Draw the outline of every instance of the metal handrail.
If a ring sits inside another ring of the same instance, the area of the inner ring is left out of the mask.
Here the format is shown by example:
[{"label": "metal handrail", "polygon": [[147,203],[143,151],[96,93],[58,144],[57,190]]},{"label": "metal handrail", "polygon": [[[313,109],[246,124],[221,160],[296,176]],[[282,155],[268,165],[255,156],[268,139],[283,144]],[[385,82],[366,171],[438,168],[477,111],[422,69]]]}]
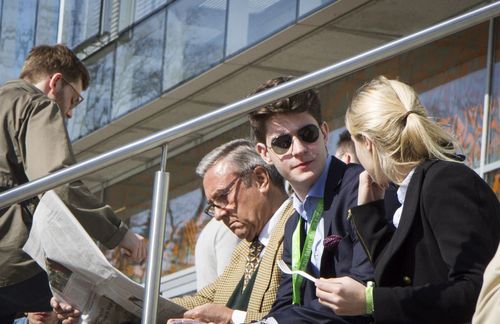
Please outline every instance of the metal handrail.
[{"label": "metal handrail", "polygon": [[0,208],[8,206],[69,182],[73,181],[154,148],[159,147],[184,136],[215,125],[220,122],[243,116],[258,107],[313,87],[348,74],[367,66],[431,42],[485,21],[500,14],[500,1],[494,3],[443,22],[418,32],[386,44],[353,57],[300,77],[271,89],[222,107],[210,113],[161,131],[149,136],[53,173],[49,175],[19,186],[0,194]]}]

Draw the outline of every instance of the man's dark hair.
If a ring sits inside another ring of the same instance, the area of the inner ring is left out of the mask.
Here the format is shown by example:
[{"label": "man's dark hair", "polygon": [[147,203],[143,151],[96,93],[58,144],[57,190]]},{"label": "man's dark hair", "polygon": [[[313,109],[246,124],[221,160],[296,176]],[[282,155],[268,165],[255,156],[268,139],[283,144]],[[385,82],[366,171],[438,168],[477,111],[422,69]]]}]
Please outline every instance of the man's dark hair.
[{"label": "man's dark hair", "polygon": [[[272,116],[278,114],[300,113],[307,112],[317,121],[319,126],[323,122],[321,114],[321,106],[317,91],[310,89],[295,95],[281,99],[277,101],[258,108],[249,114],[249,120],[255,142],[265,143],[266,131],[266,121]],[[283,77],[278,77],[267,81],[250,93],[249,96],[253,95],[272,88],[293,79],[293,76],[285,76]]]},{"label": "man's dark hair", "polygon": [[355,152],[355,147],[350,134],[348,130],[344,130],[339,136],[339,138],[336,145],[336,149],[338,150],[340,149],[343,153],[348,152]]},{"label": "man's dark hair", "polygon": [[33,47],[26,58],[21,72],[19,78],[35,83],[39,81],[46,76],[56,73],[61,73],[68,82],[77,82],[80,78],[82,82],[82,89],[85,90],[88,88],[90,81],[90,77],[88,71],[85,66],[69,48],[62,44],[58,44],[54,46],[44,45]]}]

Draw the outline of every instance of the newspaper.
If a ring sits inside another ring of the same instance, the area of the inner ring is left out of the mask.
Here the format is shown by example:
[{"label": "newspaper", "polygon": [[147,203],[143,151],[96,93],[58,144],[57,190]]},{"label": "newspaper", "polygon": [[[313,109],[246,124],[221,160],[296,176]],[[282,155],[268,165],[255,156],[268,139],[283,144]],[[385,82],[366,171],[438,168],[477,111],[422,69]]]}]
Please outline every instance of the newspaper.
[{"label": "newspaper", "polygon": [[[82,323],[140,323],[144,292],[144,287],[133,281],[111,265],[84,229],[54,191],[48,191],[40,201],[34,215],[30,236],[23,249],[47,272],[51,288],[54,296],[80,310],[82,314]],[[157,322],[165,324],[168,318],[179,318],[185,312],[185,308],[159,296]]]}]

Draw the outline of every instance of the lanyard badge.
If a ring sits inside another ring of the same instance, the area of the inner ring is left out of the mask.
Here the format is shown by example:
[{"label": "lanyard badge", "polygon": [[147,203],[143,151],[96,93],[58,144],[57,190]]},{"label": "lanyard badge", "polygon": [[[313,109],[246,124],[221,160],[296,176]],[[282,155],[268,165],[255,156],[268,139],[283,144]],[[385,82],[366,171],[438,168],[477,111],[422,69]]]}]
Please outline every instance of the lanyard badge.
[{"label": "lanyard badge", "polygon": [[[300,241],[300,229],[302,225],[302,217],[299,216],[299,220],[292,237],[292,270],[300,270],[305,271],[311,255],[312,250],[312,246],[319,221],[323,212],[323,198],[318,203],[315,209],[312,217],[310,226],[305,239],[304,246],[301,254]],[[293,304],[300,304],[301,302],[300,289],[303,278],[296,274],[292,274]]]}]

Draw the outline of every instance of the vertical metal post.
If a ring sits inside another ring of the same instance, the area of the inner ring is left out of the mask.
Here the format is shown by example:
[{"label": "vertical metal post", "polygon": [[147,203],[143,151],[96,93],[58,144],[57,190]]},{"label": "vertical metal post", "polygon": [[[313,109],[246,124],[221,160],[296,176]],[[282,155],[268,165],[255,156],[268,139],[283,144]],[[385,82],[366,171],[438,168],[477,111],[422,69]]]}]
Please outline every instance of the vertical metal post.
[{"label": "vertical metal post", "polygon": [[480,162],[479,173],[480,177],[484,179],[484,168],[486,163],[487,153],[486,155],[488,137],[489,123],[489,114],[491,102],[492,82],[494,63],[494,31],[495,33],[494,24],[494,18],[491,18],[489,22],[488,43],[487,53],[486,72],[486,82],[484,100],[483,114],[482,129],[481,141]]},{"label": "vertical metal post", "polygon": [[152,205],[152,210],[149,240],[149,247],[147,263],[145,286],[144,305],[142,319],[142,324],[152,324],[156,323],[161,273],[161,269],[163,252],[163,245],[165,233],[168,194],[169,178],[169,174],[165,171],[167,159],[167,144],[162,147],[162,158],[160,170],[156,172],[155,177]]},{"label": "vertical metal post", "polygon": [[59,12],[58,28],[57,39],[57,43],[63,43],[64,20],[66,4],[66,0],[62,0],[60,1]]}]

